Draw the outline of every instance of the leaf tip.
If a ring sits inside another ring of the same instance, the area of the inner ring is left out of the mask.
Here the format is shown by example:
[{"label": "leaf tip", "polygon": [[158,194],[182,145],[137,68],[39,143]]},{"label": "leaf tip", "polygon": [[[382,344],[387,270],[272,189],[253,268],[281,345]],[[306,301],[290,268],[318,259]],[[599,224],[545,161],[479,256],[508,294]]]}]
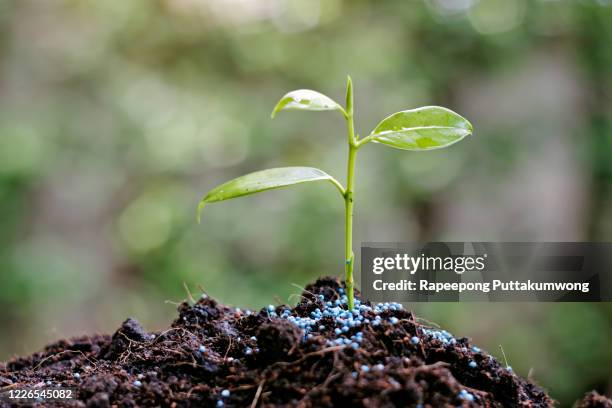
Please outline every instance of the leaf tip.
[{"label": "leaf tip", "polygon": [[291,93],[284,95],[275,106],[271,114],[271,119],[274,119],[277,113],[284,109],[291,101],[293,99],[289,96],[290,94]]},{"label": "leaf tip", "polygon": [[270,119],[274,119],[276,115],[282,108],[281,104],[282,102],[282,100],[278,102],[272,111],[270,117],[272,118]]},{"label": "leaf tip", "polygon": [[469,131],[469,135],[472,135],[473,133],[473,126],[471,122],[466,119],[467,126],[468,128],[467,130]]},{"label": "leaf tip", "polygon": [[197,210],[197,223],[200,224],[201,222],[201,214],[203,210],[206,205],[206,202],[204,198],[199,204]]}]

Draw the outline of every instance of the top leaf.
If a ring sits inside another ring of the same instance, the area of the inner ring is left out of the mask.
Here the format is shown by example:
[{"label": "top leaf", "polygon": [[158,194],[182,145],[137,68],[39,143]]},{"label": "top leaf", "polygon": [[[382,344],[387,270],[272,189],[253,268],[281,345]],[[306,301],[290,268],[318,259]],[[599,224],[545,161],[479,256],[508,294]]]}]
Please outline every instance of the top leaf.
[{"label": "top leaf", "polygon": [[443,148],[456,143],[472,133],[473,128],[470,122],[456,113],[446,108],[434,106],[428,106],[411,110],[401,111],[391,115],[379,123],[370,136],[374,142],[382,143],[399,149],[419,151]]},{"label": "top leaf", "polygon": [[216,187],[209,191],[200,202],[198,210],[198,221],[201,212],[207,203],[222,201],[269,190],[307,182],[322,181],[329,181],[337,187],[341,194],[344,194],[344,190],[340,183],[331,176],[323,171],[316,168],[308,167],[284,167],[280,168],[275,168],[259,171],[247,174],[234,179]]},{"label": "top leaf", "polygon": [[283,96],[277,104],[272,112],[271,116],[273,119],[278,111],[285,110],[309,110],[313,111],[336,110],[344,111],[341,106],[330,98],[316,91],[305,89],[301,89],[292,91]]}]

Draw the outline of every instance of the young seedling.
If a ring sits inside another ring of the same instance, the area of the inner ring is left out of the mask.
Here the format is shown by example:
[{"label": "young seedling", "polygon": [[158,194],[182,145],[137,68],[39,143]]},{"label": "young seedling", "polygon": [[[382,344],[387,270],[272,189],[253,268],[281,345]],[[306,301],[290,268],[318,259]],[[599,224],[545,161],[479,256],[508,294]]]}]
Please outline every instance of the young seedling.
[{"label": "young seedling", "polygon": [[353,278],[354,254],[352,247],[353,205],[355,180],[354,173],[357,151],[369,142],[379,143],[395,148],[412,151],[423,151],[443,148],[458,142],[472,133],[472,125],[465,118],[446,108],[435,106],[429,106],[397,112],[382,120],[368,136],[361,138],[355,133],[353,117],[353,88],[350,76],[347,83],[345,108],[330,98],[316,91],[304,89],[292,91],[283,96],[272,112],[272,119],[281,110],[305,110],[318,111],[337,110],[344,116],[347,126],[348,153],[346,187],[324,171],[310,167],[290,167],[274,168],[255,172],[236,178],[209,191],[200,202],[198,209],[198,222],[201,212],[206,204],[302,183],[320,181],[327,181],[334,185],[344,201],[345,209],[345,282],[347,290],[349,310],[354,308],[354,282]]}]

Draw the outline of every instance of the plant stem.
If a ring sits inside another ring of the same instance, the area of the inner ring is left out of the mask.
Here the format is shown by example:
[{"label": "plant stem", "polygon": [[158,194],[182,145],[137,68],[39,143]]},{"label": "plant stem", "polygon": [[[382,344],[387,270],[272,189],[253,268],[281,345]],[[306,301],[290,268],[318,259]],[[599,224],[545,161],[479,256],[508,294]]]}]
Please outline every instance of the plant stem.
[{"label": "plant stem", "polygon": [[348,77],[347,85],[346,104],[346,113],[348,145],[347,184],[344,195],[345,205],[345,282],[348,299],[348,306],[349,310],[353,310],[354,306],[354,282],[353,278],[354,262],[354,254],[352,248],[353,205],[354,177],[355,160],[358,147],[358,141],[354,131],[353,110],[353,91],[351,78]]},{"label": "plant stem", "polygon": [[[354,308],[354,282],[353,278],[354,260],[354,254],[352,248],[353,207],[354,175],[355,160],[357,149],[353,143],[349,143],[349,148],[347,172],[347,186],[345,192],[345,258],[346,262],[345,273],[345,281],[348,300],[348,307],[350,311]],[[352,125],[352,114],[349,119]],[[349,132],[353,127],[349,125]]]}]

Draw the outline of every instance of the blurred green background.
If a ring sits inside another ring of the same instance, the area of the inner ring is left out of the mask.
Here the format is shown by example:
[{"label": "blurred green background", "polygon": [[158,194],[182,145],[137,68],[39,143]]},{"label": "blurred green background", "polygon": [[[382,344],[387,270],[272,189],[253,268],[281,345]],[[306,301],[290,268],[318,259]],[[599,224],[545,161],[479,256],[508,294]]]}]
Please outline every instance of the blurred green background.
[{"label": "blurred green background", "polygon": [[[247,172],[273,166],[297,165],[316,166],[344,180],[345,132],[342,117],[334,113],[284,113],[271,122],[268,114],[281,95],[294,88],[314,88],[342,101],[347,73],[354,77],[357,132],[367,134],[384,115],[430,103],[447,106],[472,120],[476,135],[447,150],[416,154],[373,145],[361,151],[357,168],[355,242],[428,240],[483,241],[612,241],[612,1],[476,0],[389,1],[307,0],[188,0],[74,1],[0,0],[0,360],[37,350],[51,340],[91,332],[112,332],[127,316],[135,316],[150,330],[165,328],[175,315],[174,302],[185,298],[184,282],[196,293],[200,285],[224,303],[258,308],[276,300],[295,301],[296,288],[322,275],[340,275],[343,270],[343,206],[332,186],[308,185],[208,206],[200,226],[194,220],[199,197],[212,186]],[[612,306],[608,304],[413,304],[419,314],[499,355],[500,343],[518,374],[530,375],[565,406],[591,388],[612,392]]]}]

